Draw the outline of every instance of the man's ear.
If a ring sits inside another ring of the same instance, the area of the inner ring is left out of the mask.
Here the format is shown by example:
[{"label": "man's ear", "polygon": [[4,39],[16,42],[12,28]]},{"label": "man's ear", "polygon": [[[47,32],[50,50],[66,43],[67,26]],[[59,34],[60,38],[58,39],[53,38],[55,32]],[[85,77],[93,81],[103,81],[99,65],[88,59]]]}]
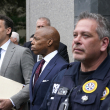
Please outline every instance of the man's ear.
[{"label": "man's ear", "polygon": [[108,37],[104,37],[103,39],[102,37],[101,47],[101,51],[105,51],[107,48],[109,44],[109,38]]},{"label": "man's ear", "polygon": [[8,27],[7,30],[7,34],[9,35],[10,34],[12,29],[10,28],[12,27]]},{"label": "man's ear", "polygon": [[14,42],[18,41],[17,40],[17,38],[14,38]]},{"label": "man's ear", "polygon": [[51,46],[53,43],[53,39],[48,39],[47,44],[49,46]]}]

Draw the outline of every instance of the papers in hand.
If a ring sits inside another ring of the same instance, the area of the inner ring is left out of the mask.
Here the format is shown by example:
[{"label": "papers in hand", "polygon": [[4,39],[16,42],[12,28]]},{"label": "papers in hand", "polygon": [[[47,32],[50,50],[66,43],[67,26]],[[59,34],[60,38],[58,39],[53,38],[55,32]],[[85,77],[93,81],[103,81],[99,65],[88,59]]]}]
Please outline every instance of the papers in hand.
[{"label": "papers in hand", "polygon": [[17,82],[10,79],[6,78],[2,76],[0,76],[0,99],[5,99],[9,98],[17,93],[22,89],[23,85],[23,84]]}]

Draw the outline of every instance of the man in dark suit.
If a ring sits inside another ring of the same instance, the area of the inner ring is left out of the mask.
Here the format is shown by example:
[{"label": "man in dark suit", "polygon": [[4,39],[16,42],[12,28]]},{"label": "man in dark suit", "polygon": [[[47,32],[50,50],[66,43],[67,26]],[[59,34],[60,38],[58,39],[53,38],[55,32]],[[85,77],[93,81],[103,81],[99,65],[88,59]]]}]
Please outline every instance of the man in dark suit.
[{"label": "man in dark suit", "polygon": [[[13,21],[9,18],[6,16],[0,15],[0,51],[0,75],[2,76],[10,79],[23,84],[25,85],[25,87],[17,93],[15,94],[11,97],[7,99],[1,99],[0,97],[0,110],[11,110],[12,107],[14,107],[18,110],[22,105],[23,104],[28,101],[29,97],[29,84],[32,71],[32,70],[34,63],[33,58],[29,49],[27,48],[22,47],[11,42],[10,39],[13,28]],[[24,110],[28,110],[27,108],[23,109]],[[8,92],[8,88],[7,87],[7,92]],[[8,87],[9,85],[6,86]],[[3,86],[3,83],[2,84]]]},{"label": "man in dark suit", "polygon": [[[69,62],[69,58],[67,50],[67,46],[64,44],[60,42],[59,44],[58,53],[68,62]],[[52,25],[51,24],[49,19],[45,17],[42,17],[38,19],[36,23],[36,30],[43,27],[48,26]],[[24,48],[25,47],[31,48],[31,41],[27,42],[24,44]],[[36,55],[32,52],[33,57],[35,62],[39,61],[39,59],[37,55]]]},{"label": "man in dark suit", "polygon": [[[32,43],[31,49],[34,53],[34,54],[38,55],[38,54],[43,56],[43,59],[35,64],[33,69],[32,74],[30,81],[30,89],[29,87],[30,93],[30,110],[37,110],[39,109],[41,104],[42,104],[44,98],[49,86],[52,79],[61,69],[62,68],[63,70],[63,66],[67,64],[69,64],[59,55],[58,50],[60,38],[60,36],[58,32],[55,28],[50,26],[45,26],[47,27],[43,27],[37,30],[34,36]],[[43,60],[44,60],[45,60],[45,62],[41,70],[39,77],[35,83],[34,79],[36,78],[36,72],[37,72],[40,65]]]}]

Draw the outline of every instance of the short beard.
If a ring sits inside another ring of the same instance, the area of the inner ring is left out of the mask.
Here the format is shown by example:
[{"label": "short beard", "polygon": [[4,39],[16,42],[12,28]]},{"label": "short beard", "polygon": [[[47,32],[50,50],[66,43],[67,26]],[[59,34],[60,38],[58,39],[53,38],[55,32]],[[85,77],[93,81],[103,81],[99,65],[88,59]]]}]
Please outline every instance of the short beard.
[{"label": "short beard", "polygon": [[[74,58],[74,61],[78,61],[82,62],[85,61],[85,58]],[[74,57],[74,56],[73,55],[73,57]]]}]

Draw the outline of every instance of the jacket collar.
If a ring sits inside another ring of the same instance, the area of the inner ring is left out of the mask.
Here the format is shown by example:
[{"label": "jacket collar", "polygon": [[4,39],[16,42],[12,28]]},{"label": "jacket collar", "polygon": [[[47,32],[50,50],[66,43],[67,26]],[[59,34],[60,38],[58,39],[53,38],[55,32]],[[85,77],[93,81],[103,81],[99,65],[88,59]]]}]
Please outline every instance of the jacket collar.
[{"label": "jacket collar", "polygon": [[98,79],[103,80],[107,74],[109,69],[110,69],[110,56],[108,55],[98,68],[97,68],[95,72],[93,73],[92,78],[94,78]]},{"label": "jacket collar", "polygon": [[[110,56],[108,55],[98,68],[97,68],[91,76],[90,78],[93,78],[103,80],[107,74],[109,69],[110,69]],[[79,62],[75,62],[70,64],[68,65],[70,65],[67,72],[64,74],[67,75],[78,76],[78,75],[80,68],[81,63]]]}]

